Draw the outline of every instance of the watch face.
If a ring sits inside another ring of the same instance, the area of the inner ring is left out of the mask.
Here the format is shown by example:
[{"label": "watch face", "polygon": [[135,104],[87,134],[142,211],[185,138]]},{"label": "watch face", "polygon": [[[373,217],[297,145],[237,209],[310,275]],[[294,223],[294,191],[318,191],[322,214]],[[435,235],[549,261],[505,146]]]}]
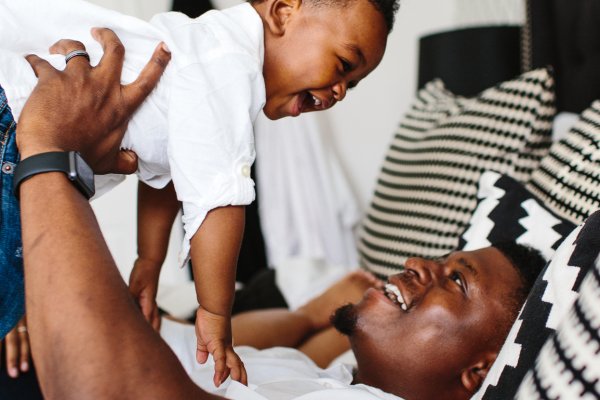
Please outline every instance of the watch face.
[{"label": "watch face", "polygon": [[95,192],[94,177],[93,170],[89,166],[77,152],[71,152],[71,160],[73,164],[72,173],[76,173],[75,179],[84,193],[89,198],[93,196]]}]

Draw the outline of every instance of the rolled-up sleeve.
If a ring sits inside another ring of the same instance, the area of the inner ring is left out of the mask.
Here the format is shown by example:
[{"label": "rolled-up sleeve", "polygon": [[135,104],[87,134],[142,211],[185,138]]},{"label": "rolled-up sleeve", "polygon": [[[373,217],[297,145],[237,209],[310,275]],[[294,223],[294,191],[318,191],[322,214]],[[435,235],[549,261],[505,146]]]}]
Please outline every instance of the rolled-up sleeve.
[{"label": "rolled-up sleeve", "polygon": [[192,64],[180,70],[172,88],[169,111],[169,136],[168,153],[171,172],[178,198],[183,204],[183,221],[185,233],[179,260],[182,266],[189,258],[190,240],[199,228],[210,210],[224,206],[249,204],[255,199],[254,183],[250,176],[250,170],[255,158],[253,124],[264,103],[264,83],[261,72],[256,70],[256,62],[244,57],[225,55],[207,64]]}]

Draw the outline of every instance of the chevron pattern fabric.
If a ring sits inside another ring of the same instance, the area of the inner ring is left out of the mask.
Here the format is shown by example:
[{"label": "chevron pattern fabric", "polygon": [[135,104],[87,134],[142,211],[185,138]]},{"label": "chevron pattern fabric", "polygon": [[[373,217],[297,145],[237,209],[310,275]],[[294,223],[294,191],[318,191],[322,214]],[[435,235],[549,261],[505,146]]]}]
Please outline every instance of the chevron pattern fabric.
[{"label": "chevron pattern fabric", "polygon": [[526,185],[534,194],[545,202],[552,210],[578,224],[582,222],[593,212],[600,208],[600,101],[595,101],[588,109],[583,112],[579,120],[563,139],[553,144],[548,155],[543,158],[538,169],[533,172],[531,181]]},{"label": "chevron pattern fabric", "polygon": [[[494,364],[475,399],[512,399],[531,367],[537,368],[536,359],[544,346],[548,346],[547,341],[552,339],[556,331],[564,321],[583,290],[582,282],[593,268],[600,249],[600,213],[596,213],[583,224],[574,229],[559,246],[548,265],[538,278],[519,316],[515,322]],[[565,374],[555,382],[560,386],[560,382],[568,381],[572,378],[567,370],[545,380],[552,380],[560,375]],[[538,398],[552,399],[556,398],[567,399],[584,397],[557,397],[552,392],[552,396]],[[535,397],[521,397],[534,400]],[[594,307],[599,307],[597,302]],[[596,357],[596,363],[600,360]]]},{"label": "chevron pattern fabric", "polygon": [[587,221],[584,227],[592,234],[577,246],[587,246],[585,257],[592,265],[581,286],[580,295],[568,314],[560,324],[556,333],[549,338],[543,347],[533,367],[526,375],[515,397],[520,400],[553,399],[600,399],[600,255],[600,212],[595,212]]},{"label": "chevron pattern fabric", "polygon": [[406,258],[413,256],[438,257],[456,249],[459,237],[476,206],[477,183],[481,174],[489,169],[512,175],[521,182],[528,181],[533,170],[537,168],[542,157],[546,155],[551,142],[550,131],[554,111],[554,81],[546,69],[540,69],[524,74],[513,80],[499,84],[470,99],[457,97],[447,91],[439,80],[431,82],[419,92],[416,100],[397,130],[384,161],[372,201],[359,231],[358,247],[361,257],[361,266],[381,276],[389,275],[402,268]]},{"label": "chevron pattern fabric", "polygon": [[574,230],[575,224],[555,214],[540,201],[521,184],[509,176],[500,174],[494,171],[487,171],[481,175],[477,196],[479,201],[467,228],[461,236],[459,243],[459,248],[465,250],[474,250],[489,246],[495,243],[506,241],[515,241],[520,244],[529,246],[539,251],[546,260],[551,259],[562,240]]}]

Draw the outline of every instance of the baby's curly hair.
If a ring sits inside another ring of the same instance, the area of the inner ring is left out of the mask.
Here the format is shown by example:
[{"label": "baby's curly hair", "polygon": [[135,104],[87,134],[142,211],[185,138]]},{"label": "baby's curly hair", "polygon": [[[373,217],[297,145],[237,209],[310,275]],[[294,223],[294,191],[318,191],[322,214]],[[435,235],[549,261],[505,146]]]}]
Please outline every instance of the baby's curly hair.
[{"label": "baby's curly hair", "polygon": [[[399,8],[399,0],[367,0],[383,15],[386,25],[388,34],[391,32],[395,21],[395,15]],[[358,0],[302,0],[309,4],[316,7],[324,6],[335,7],[345,7]],[[251,3],[258,3],[265,0],[250,0]]]}]

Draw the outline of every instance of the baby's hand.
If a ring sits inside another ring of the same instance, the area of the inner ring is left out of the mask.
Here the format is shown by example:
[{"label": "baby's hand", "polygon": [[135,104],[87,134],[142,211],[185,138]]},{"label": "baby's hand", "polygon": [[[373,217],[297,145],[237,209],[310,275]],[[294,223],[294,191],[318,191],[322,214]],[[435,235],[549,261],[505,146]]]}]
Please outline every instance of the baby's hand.
[{"label": "baby's hand", "polygon": [[202,364],[206,362],[208,358],[208,353],[212,354],[215,364],[215,373],[213,379],[214,384],[218,387],[225,381],[230,374],[232,379],[247,385],[247,376],[243,363],[237,354],[233,350],[230,318],[220,315],[211,313],[200,306],[197,311],[196,318],[197,351],[196,354],[197,361]]}]

